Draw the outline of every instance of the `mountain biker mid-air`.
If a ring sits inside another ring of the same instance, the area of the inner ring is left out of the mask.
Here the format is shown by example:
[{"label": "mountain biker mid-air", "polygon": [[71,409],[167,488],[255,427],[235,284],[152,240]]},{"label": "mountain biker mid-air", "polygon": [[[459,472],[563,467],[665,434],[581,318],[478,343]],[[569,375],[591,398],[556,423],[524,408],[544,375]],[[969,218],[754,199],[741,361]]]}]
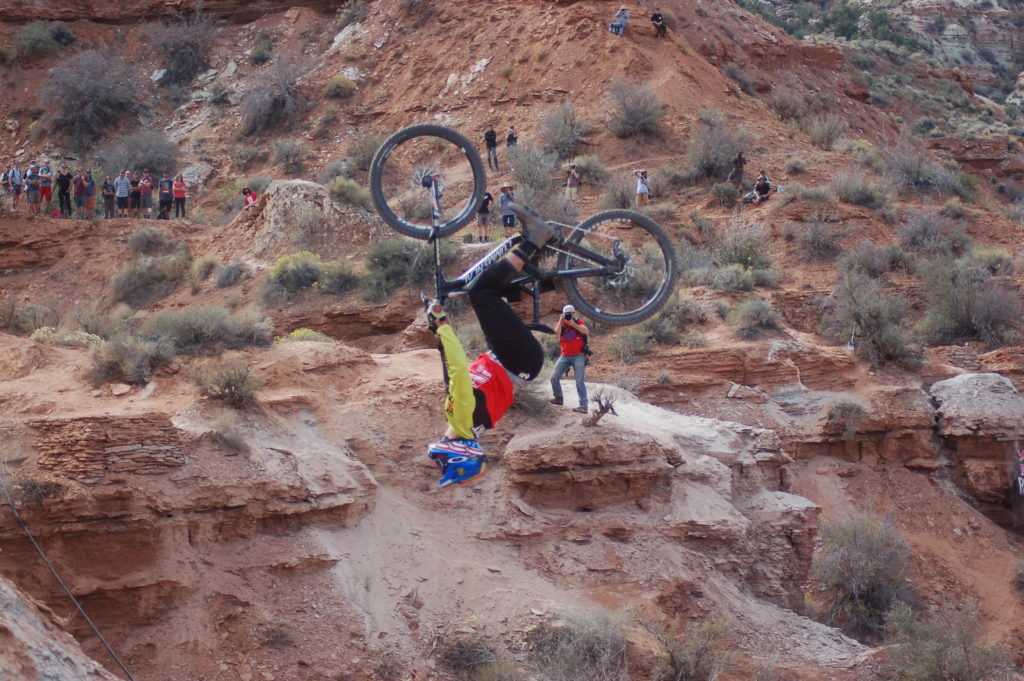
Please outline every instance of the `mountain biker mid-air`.
[{"label": "mountain biker mid-air", "polygon": [[482,430],[493,428],[512,403],[516,383],[535,379],[543,367],[543,350],[529,329],[504,299],[518,292],[507,287],[531,257],[550,241],[556,231],[528,208],[513,203],[512,208],[523,227],[524,240],[503,258],[486,269],[470,289],[469,298],[489,348],[471,364],[447,317],[442,305],[437,301],[428,302],[426,308],[428,326],[438,337],[446,388],[445,413],[448,427],[442,440],[429,444],[428,455],[443,472],[438,488],[467,483],[485,474],[487,459],[477,439]]}]

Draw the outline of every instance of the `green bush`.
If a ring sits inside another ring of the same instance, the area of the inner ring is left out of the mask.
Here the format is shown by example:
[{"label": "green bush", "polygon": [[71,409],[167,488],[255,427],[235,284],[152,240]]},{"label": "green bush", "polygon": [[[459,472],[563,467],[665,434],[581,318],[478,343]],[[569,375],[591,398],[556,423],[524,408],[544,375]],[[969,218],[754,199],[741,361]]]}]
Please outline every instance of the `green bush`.
[{"label": "green bush", "polygon": [[823,113],[804,121],[802,127],[807,134],[811,143],[825,150],[831,150],[849,128],[845,120],[835,115]]},{"label": "green bush", "polygon": [[[106,173],[114,177],[122,170],[139,171],[149,169],[154,177],[154,183],[164,170],[173,173],[178,164],[179,152],[178,145],[162,131],[144,130],[138,132],[122,135],[102,146],[96,153]],[[99,185],[101,178],[96,178]]]},{"label": "green bush", "polygon": [[734,223],[715,249],[715,256],[719,264],[723,266],[734,264],[753,270],[757,269],[764,270],[771,269],[771,257],[768,251],[770,241],[761,226],[753,223]]},{"label": "green bush", "polygon": [[884,189],[875,183],[866,179],[863,174],[852,172],[839,172],[833,179],[833,187],[840,201],[851,204],[864,206],[873,210],[881,210],[889,206],[890,200]]},{"label": "green bush", "polygon": [[728,208],[732,207],[739,198],[740,194],[740,189],[729,183],[724,182],[714,184],[711,189],[712,196],[724,207]]},{"label": "green bush", "polygon": [[165,297],[174,291],[187,275],[191,264],[191,258],[186,251],[166,256],[140,258],[123,267],[112,279],[111,284],[115,302],[124,302],[135,307],[142,307]]},{"label": "green bush", "polygon": [[737,64],[730,62],[723,67],[724,74],[738,84],[742,92],[749,94],[752,92],[753,80],[746,74],[742,70]]},{"label": "green bush", "polygon": [[969,248],[971,240],[961,226],[938,214],[914,211],[908,217],[898,230],[902,247],[907,250],[928,257],[946,256],[963,252]]},{"label": "green bush", "polygon": [[909,558],[909,549],[892,521],[886,518],[855,514],[843,519],[823,523],[821,530],[821,552],[812,565],[812,576],[828,594],[829,598],[823,620],[862,640],[877,641],[883,633],[886,613],[897,603],[906,601],[909,597],[905,583]]},{"label": "green bush", "polygon": [[365,0],[348,0],[338,12],[338,30],[343,29],[351,24],[363,22],[367,15],[367,9]]},{"label": "green bush", "polygon": [[56,40],[44,21],[34,21],[20,28],[15,35],[16,50],[19,57],[28,58],[57,54],[62,48],[62,44]]},{"label": "green bush", "polygon": [[335,340],[322,332],[307,328],[298,328],[283,336],[274,337],[274,343],[301,342],[314,342],[335,343]]},{"label": "green bush", "polygon": [[654,136],[660,132],[660,121],[664,115],[665,103],[657,97],[651,86],[625,83],[615,79],[606,94],[611,104],[607,126],[619,138]]},{"label": "green bush", "polygon": [[952,197],[946,201],[941,212],[944,217],[957,220],[962,219],[966,216],[966,209],[959,197]]},{"label": "green bush", "polygon": [[623,209],[633,207],[635,194],[635,188],[631,182],[613,176],[606,181],[604,185],[605,192],[600,204],[602,208],[615,209]]},{"label": "green bush", "polygon": [[339,159],[327,165],[317,179],[320,184],[327,185],[336,178],[341,177],[350,177],[351,170],[347,159]]},{"label": "green bush", "polygon": [[268,282],[289,292],[294,292],[312,287],[319,280],[321,268],[321,260],[319,255],[306,251],[301,251],[283,256],[277,260],[268,273],[267,278]]},{"label": "green bush", "polygon": [[175,21],[161,25],[152,32],[151,38],[153,52],[163,56],[166,72],[163,78],[163,83],[182,85],[188,84],[200,73],[209,67],[209,57],[216,34],[216,19],[196,11],[190,16],[181,17]]},{"label": "green bush", "polygon": [[248,268],[244,264],[238,263],[234,263],[218,267],[216,271],[216,286],[219,288],[226,288],[238,283],[247,272]]},{"label": "green bush", "polygon": [[657,171],[655,178],[655,184],[665,190],[679,190],[694,186],[702,178],[695,169],[679,165],[666,165]]},{"label": "green bush", "polygon": [[936,614],[921,620],[908,605],[898,604],[886,616],[886,650],[892,677],[904,681],[984,681],[995,678],[996,673],[1011,668],[1003,650],[997,646],[987,647],[982,642],[982,629],[976,606],[970,603],[964,611],[945,617]]},{"label": "green bush", "polygon": [[749,339],[754,339],[760,336],[765,330],[777,330],[779,326],[779,316],[772,308],[769,302],[759,298],[748,298],[737,305],[729,314],[729,320],[737,329],[737,334],[740,338]]},{"label": "green bush", "polygon": [[582,679],[606,681],[627,681],[625,623],[623,617],[601,610],[569,616],[564,621],[544,622],[532,630],[527,637],[527,655],[530,665],[551,681],[578,681]]},{"label": "green bush", "polygon": [[811,217],[808,222],[804,223],[803,231],[796,237],[796,243],[801,246],[804,252],[804,260],[809,262],[834,259],[842,250],[840,240],[842,233],[825,220],[821,215]]},{"label": "green bush", "polygon": [[729,292],[748,291],[754,289],[754,276],[751,270],[741,265],[731,264],[711,271],[710,286],[716,290]]},{"label": "green bush", "polygon": [[458,678],[473,681],[477,681],[481,672],[499,659],[495,648],[481,636],[476,634],[457,634],[439,633],[433,639],[431,646],[442,667],[453,674]]},{"label": "green bush", "polygon": [[145,339],[139,336],[119,333],[94,350],[91,357],[93,365],[90,375],[93,382],[97,384],[109,381],[115,381],[136,384],[146,383],[151,377],[154,371],[170,362],[175,353],[173,345],[167,338]]},{"label": "green bush", "polygon": [[136,83],[132,76],[133,72],[119,55],[92,50],[87,50],[63,59],[48,72],[40,92],[40,104],[46,111],[44,119],[51,128],[69,136],[72,143],[81,144],[90,142],[112,127],[116,126],[122,117],[135,112],[138,107]]},{"label": "green bush", "polygon": [[805,98],[794,90],[786,88],[774,88],[767,100],[768,107],[777,113],[782,121],[799,120],[808,114],[810,110],[809,106]]},{"label": "green bush", "polygon": [[580,117],[571,101],[566,101],[548,113],[543,120],[542,138],[546,148],[556,153],[559,158],[569,158],[576,154],[577,148],[585,136],[590,133],[592,126],[590,121]]},{"label": "green bush", "polygon": [[142,255],[151,255],[167,251],[174,245],[169,239],[165,230],[154,226],[144,225],[135,229],[129,238],[129,247],[136,253]]},{"label": "green bush", "polygon": [[867,240],[863,240],[840,256],[837,262],[837,268],[841,271],[853,274],[858,273],[873,278],[877,278],[892,270],[897,265],[908,262],[908,257],[899,247],[894,245],[882,246],[876,245]]},{"label": "green bush", "polygon": [[303,143],[297,139],[279,139],[272,143],[274,163],[280,164],[283,168],[286,174],[294,176],[303,172],[305,160],[308,155],[308,151]]},{"label": "green bush", "polygon": [[250,51],[249,56],[251,63],[255,65],[260,65],[269,61],[272,57],[274,44],[271,34],[265,29],[260,29],[256,36],[252,47]]},{"label": "green bush", "polygon": [[370,195],[369,190],[360,185],[356,180],[350,178],[340,177],[336,177],[327,187],[327,192],[332,200],[361,208],[365,210],[372,210],[372,201]]},{"label": "green bush", "polygon": [[784,172],[790,175],[800,174],[806,171],[806,162],[800,158],[789,158],[784,165]]},{"label": "green bush", "polygon": [[323,294],[341,295],[358,287],[361,278],[353,272],[352,266],[347,260],[339,259],[339,260],[324,262],[321,267],[320,276],[315,285]]},{"label": "green bush", "polygon": [[215,306],[194,306],[180,311],[164,310],[149,318],[143,325],[140,331],[141,337],[147,340],[161,340],[170,343],[176,353],[195,354],[207,352],[217,352],[224,348],[234,349],[250,346],[266,346],[272,341],[272,328],[270,320],[250,311],[230,314],[226,308]]},{"label": "green bush", "polygon": [[724,179],[731,170],[734,157],[748,145],[746,133],[735,132],[726,127],[724,122],[702,122],[692,136],[688,145],[687,157],[697,177]]},{"label": "green bush", "polygon": [[16,303],[14,297],[8,299],[6,307],[2,315],[3,319],[0,328],[6,328],[16,333],[31,334],[41,328],[49,327],[56,328],[60,322],[60,314],[49,307],[28,302],[20,304]]},{"label": "green bush", "polygon": [[553,151],[545,149],[530,143],[526,143],[509,150],[509,161],[513,167],[513,176],[519,192],[526,191],[543,194],[549,194],[553,192],[554,186],[552,179],[559,171],[559,164],[557,155]]},{"label": "green bush", "polygon": [[287,56],[282,55],[268,73],[262,74],[250,89],[242,103],[242,134],[246,136],[272,129],[277,130],[288,129],[301,112],[304,101],[298,82],[310,67],[295,55]]},{"label": "green bush", "polygon": [[356,90],[356,85],[348,78],[343,75],[339,74],[332,78],[325,91],[325,96],[329,98],[338,99],[346,99],[352,96]]},{"label": "green bush", "polygon": [[256,402],[256,393],[262,386],[262,380],[244,365],[235,363],[218,363],[211,366],[200,367],[193,372],[191,378],[201,395],[222,401],[231,407],[242,408],[250,406]]},{"label": "green bush", "polygon": [[348,149],[348,157],[353,167],[365,171],[369,170],[373,157],[385,138],[380,135],[371,134],[367,135],[361,135]]},{"label": "green bush", "polygon": [[937,261],[921,274],[926,283],[927,312],[920,326],[928,343],[949,344],[980,340],[990,348],[1019,342],[1021,327],[1024,316],[1017,294],[1007,290],[991,278],[988,270],[972,265],[969,258],[963,258],[955,262]]},{"label": "green bush", "polygon": [[[381,302],[391,297],[395,292],[404,287],[424,284],[432,280],[433,272],[433,258],[428,256],[424,250],[426,244],[411,239],[399,238],[385,240],[374,244],[367,253],[367,273],[363,280],[364,297],[371,302]],[[450,264],[454,259],[458,251],[458,247],[446,241],[442,247],[441,255],[442,265]]]},{"label": "green bush", "polygon": [[857,354],[876,367],[894,363],[909,368],[914,368],[920,364],[921,354],[913,348],[914,337],[907,321],[910,310],[910,303],[901,296],[888,294],[877,281],[864,274],[854,271],[841,273],[836,283],[831,299],[827,302],[822,321],[823,334],[834,342],[841,343],[853,342]]},{"label": "green bush", "polygon": [[956,171],[945,168],[937,162],[928,157],[924,150],[897,144],[885,157],[886,168],[885,173],[893,185],[919,191],[928,191],[955,194],[962,198],[967,198],[970,194]]},{"label": "green bush", "polygon": [[[664,650],[664,654],[658,656],[655,671],[658,679],[677,681],[712,681],[718,678],[724,668],[728,666],[730,651],[728,639],[729,627],[726,622],[718,620],[695,624],[690,624],[681,633],[677,633],[666,626],[657,626],[649,622],[645,622],[646,628],[657,640]],[[763,681],[755,675],[754,681]],[[783,681],[780,679],[773,679],[770,681]]]},{"label": "green bush", "polygon": [[1009,252],[1001,248],[983,248],[970,251],[970,259],[972,264],[985,270],[994,276],[1005,276],[1012,275],[1014,271],[1014,265],[1012,257]]},{"label": "green bush", "polygon": [[607,181],[610,176],[610,172],[603,162],[597,156],[591,155],[581,155],[572,159],[572,163],[576,164],[580,173],[582,182],[597,184],[601,184]]}]

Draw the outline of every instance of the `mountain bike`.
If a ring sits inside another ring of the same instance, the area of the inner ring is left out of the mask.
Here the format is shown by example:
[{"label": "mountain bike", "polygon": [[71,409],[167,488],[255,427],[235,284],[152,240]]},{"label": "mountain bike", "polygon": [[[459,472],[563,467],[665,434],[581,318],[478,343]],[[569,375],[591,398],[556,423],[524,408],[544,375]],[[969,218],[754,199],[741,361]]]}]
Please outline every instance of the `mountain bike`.
[{"label": "mountain bike", "polygon": [[[675,290],[678,268],[673,244],[664,230],[649,216],[630,210],[605,210],[573,225],[549,221],[558,236],[531,259],[511,285],[534,300],[531,328],[551,332],[550,328],[540,322],[540,298],[543,293],[561,286],[569,300],[583,316],[611,325],[632,325],[657,313]],[[369,172],[371,198],[380,217],[397,232],[433,244],[435,297],[440,300],[467,295],[479,275],[523,240],[521,233],[505,239],[453,280],[445,277],[442,265],[441,239],[453,235],[475,217],[484,196],[486,179],[484,165],[475,147],[462,134],[441,125],[423,124],[403,128],[384,141],[372,159]]]}]

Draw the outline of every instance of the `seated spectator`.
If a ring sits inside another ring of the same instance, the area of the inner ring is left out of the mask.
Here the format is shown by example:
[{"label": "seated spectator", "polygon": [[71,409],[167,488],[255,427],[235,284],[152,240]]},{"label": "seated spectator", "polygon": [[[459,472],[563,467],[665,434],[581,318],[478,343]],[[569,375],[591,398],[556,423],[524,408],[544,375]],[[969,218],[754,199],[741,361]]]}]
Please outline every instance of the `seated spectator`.
[{"label": "seated spectator", "polygon": [[250,187],[246,186],[240,191],[243,197],[243,204],[246,208],[252,205],[257,201],[259,197]]},{"label": "seated spectator", "polygon": [[628,25],[630,14],[626,6],[622,5],[615,15],[613,22],[610,24],[609,29],[612,33],[619,36],[623,35],[625,30]]},{"label": "seated spectator", "polygon": [[764,170],[760,170],[753,189],[744,198],[744,203],[759,203],[769,200],[772,189],[772,185]]}]

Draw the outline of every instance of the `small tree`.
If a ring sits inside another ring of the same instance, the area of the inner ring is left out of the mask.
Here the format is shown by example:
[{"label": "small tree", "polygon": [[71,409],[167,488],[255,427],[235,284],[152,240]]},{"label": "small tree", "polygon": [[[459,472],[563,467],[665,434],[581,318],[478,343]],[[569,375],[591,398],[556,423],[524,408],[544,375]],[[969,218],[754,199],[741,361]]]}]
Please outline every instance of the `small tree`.
[{"label": "small tree", "polygon": [[61,60],[49,73],[40,93],[40,103],[47,112],[44,120],[57,132],[67,134],[73,143],[82,144],[89,142],[114,125],[125,115],[134,112],[137,107],[132,71],[118,54],[88,50]]},{"label": "small tree", "polygon": [[546,148],[555,152],[559,158],[569,158],[576,154],[578,146],[582,140],[591,130],[591,122],[579,116],[572,102],[566,101],[548,113],[544,120],[542,133]]},{"label": "small tree", "polygon": [[175,21],[161,25],[153,33],[153,46],[157,54],[165,55],[164,67],[166,71],[162,81],[169,84],[188,84],[209,65],[209,55],[216,31],[216,19],[197,10],[190,16],[181,16]]},{"label": "small tree", "polygon": [[288,128],[300,112],[303,100],[298,81],[309,70],[309,65],[293,56],[289,58],[282,56],[268,73],[259,80],[249,92],[243,103],[243,135],[250,135],[272,128]]},{"label": "small tree", "polygon": [[665,104],[655,94],[651,86],[625,83],[615,79],[607,93],[611,106],[607,125],[616,136],[622,138],[651,136],[659,133],[661,120],[664,115]]}]

